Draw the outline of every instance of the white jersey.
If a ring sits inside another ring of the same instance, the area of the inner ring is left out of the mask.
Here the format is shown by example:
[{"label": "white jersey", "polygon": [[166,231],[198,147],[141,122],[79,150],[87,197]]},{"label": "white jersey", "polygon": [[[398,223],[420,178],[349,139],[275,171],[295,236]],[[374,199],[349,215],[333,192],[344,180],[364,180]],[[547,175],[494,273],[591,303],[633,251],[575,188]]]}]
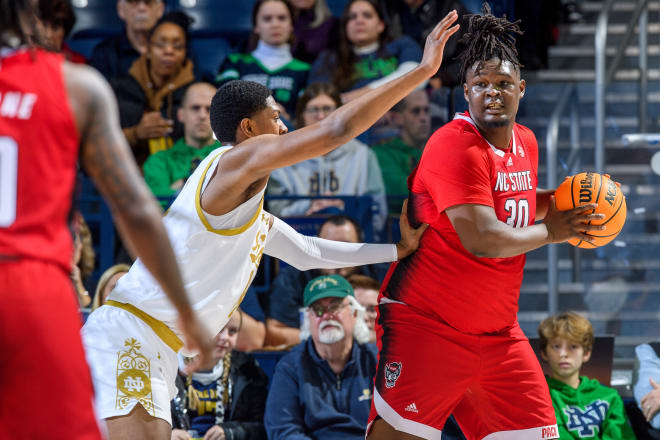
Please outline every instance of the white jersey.
[{"label": "white jersey", "polygon": [[[230,212],[221,216],[213,216],[203,211],[200,201],[201,195],[209,181],[223,153],[232,147],[217,148],[203,160],[186,183],[182,190],[165,215],[163,221],[177,258],[187,292],[193,308],[203,323],[215,335],[223,328],[232,313],[237,309],[254,277],[263,253],[269,230],[268,214],[263,211],[264,189],[247,201]],[[177,311],[161,288],[139,258],[127,274],[121,278],[107,299],[130,304],[167,325],[178,337],[182,334],[177,325]]]}]

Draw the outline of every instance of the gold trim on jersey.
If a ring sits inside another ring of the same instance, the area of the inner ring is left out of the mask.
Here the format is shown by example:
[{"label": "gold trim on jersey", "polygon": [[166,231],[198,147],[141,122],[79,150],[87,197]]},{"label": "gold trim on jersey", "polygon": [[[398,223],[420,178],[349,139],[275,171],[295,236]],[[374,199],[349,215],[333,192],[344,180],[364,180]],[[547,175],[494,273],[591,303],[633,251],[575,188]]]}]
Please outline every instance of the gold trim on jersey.
[{"label": "gold trim on jersey", "polygon": [[184,345],[180,338],[165,324],[136,307],[130,304],[118,302],[113,300],[108,300],[103,304],[120,308],[125,310],[139,318],[147,324],[165,344],[169,346],[176,354]]},{"label": "gold trim on jersey", "polygon": [[207,173],[209,169],[218,157],[228,150],[225,150],[220,152],[208,163],[201,176],[197,188],[195,198],[195,204],[198,215],[201,221],[208,231],[222,235],[230,236],[233,235],[237,235],[243,232],[253,225],[255,221],[259,218],[259,215],[263,208],[264,199],[263,195],[258,208],[251,219],[245,224],[239,227],[227,229],[214,229],[205,217],[204,212],[201,206],[201,189]]}]

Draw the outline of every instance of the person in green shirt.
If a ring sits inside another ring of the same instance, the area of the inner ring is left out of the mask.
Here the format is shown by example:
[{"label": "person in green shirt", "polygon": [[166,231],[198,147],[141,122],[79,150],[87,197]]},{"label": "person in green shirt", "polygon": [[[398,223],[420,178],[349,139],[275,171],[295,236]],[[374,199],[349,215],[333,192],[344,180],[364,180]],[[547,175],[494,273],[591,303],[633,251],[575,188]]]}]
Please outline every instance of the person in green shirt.
[{"label": "person in green shirt", "polygon": [[549,364],[551,372],[550,377],[546,376],[556,416],[560,439],[593,439],[632,440],[636,439],[626,415],[622,399],[615,389],[602,385],[598,381],[579,374],[582,365],[590,359],[594,341],[593,327],[587,319],[573,312],[566,312],[545,319],[538,328],[542,358]]},{"label": "person in green shirt", "polygon": [[408,194],[407,178],[419,161],[426,141],[429,137],[431,129],[430,106],[428,96],[424,90],[418,89],[411,93],[393,108],[395,124],[399,127],[400,135],[384,143],[374,146],[373,150],[378,160],[385,185],[385,190],[388,197],[388,209],[390,213],[395,214],[400,213],[403,200]]},{"label": "person in green shirt", "polygon": [[200,162],[212,151],[220,145],[214,138],[210,123],[209,113],[211,101],[217,89],[209,83],[199,82],[189,86],[183,98],[182,104],[177,113],[177,117],[184,127],[184,136],[174,143],[171,149],[158,152],[150,156],[143,166],[144,177],[148,185],[156,197],[158,197],[163,208],[168,206],[171,198],[177,194]]}]

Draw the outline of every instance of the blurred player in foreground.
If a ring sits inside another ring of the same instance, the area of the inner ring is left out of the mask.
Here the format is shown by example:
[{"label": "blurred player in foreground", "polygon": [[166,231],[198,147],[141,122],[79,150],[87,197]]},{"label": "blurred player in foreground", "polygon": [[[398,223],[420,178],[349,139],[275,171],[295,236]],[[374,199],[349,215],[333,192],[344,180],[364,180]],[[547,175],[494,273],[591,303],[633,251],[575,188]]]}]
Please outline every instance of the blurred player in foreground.
[{"label": "blurred player in foreground", "polygon": [[[3,345],[3,372],[0,376],[0,438],[100,439],[92,405],[92,384],[80,337],[80,317],[69,273],[73,248],[69,226],[77,161],[81,162],[109,203],[123,237],[161,285],[175,312],[182,335],[190,347],[202,350],[206,359],[212,350],[210,334],[204,330],[191,307],[156,203],[143,181],[126,144],[118,123],[115,99],[107,83],[93,69],[68,63],[62,56],[28,45],[35,19],[31,0],[0,0],[0,339]],[[39,393],[39,406],[26,405],[25,396]]]}]

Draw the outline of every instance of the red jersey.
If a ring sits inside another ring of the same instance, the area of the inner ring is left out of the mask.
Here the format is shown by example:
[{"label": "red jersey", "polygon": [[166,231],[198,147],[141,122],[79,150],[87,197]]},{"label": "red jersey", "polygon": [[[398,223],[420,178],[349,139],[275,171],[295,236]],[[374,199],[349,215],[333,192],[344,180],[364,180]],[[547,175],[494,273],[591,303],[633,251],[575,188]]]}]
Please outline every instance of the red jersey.
[{"label": "red jersey", "polygon": [[58,264],[68,272],[72,255],[72,236],[68,226],[72,200],[78,154],[79,137],[69,103],[62,72],[63,56],[39,49],[22,49],[14,51],[3,52],[0,58],[0,255],[6,255],[40,259]]},{"label": "red jersey", "polygon": [[514,125],[512,142],[507,150],[497,149],[479,133],[467,111],[436,131],[428,141],[418,167],[407,180],[410,192],[409,211],[411,221],[429,223],[429,227],[423,236],[418,250],[409,257],[391,265],[381,293],[387,298],[405,303],[423,313],[434,315],[462,332],[477,334],[494,332],[513,325],[517,318],[519,290],[522,280],[525,255],[506,258],[478,258],[465,249],[445,212],[447,208],[463,204],[478,204],[493,207],[499,220],[513,227],[524,227],[535,223],[538,158],[538,147],[534,134],[527,128],[518,124]]}]

